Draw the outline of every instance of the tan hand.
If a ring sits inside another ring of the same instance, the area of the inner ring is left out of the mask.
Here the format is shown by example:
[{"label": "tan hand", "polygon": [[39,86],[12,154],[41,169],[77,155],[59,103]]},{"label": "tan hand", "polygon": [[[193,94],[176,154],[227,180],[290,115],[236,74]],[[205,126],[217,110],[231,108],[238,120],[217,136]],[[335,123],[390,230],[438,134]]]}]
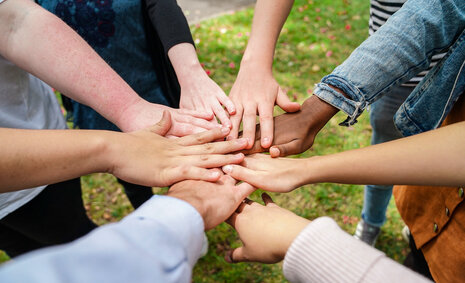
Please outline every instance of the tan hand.
[{"label": "tan hand", "polygon": [[241,202],[256,189],[247,183],[242,183],[237,185],[237,181],[227,175],[223,175],[216,183],[212,183],[200,181],[184,181],[176,184],[171,187],[168,193],[169,196],[175,197],[184,200],[194,206],[204,219],[205,230],[211,229],[223,222],[235,211]]},{"label": "tan hand", "polygon": [[229,263],[240,262],[250,262],[275,263],[282,260],[291,244],[298,235],[311,221],[298,216],[291,212],[276,205],[268,194],[262,194],[262,198],[266,206],[264,206],[250,200],[246,200],[227,221],[238,233],[243,245],[243,246],[228,252],[225,258]]}]

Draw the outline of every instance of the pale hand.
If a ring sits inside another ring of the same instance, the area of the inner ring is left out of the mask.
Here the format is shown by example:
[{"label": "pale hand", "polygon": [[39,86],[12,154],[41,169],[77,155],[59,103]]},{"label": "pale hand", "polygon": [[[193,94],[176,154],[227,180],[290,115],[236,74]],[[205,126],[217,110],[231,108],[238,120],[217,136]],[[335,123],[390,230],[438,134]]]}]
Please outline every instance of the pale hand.
[{"label": "pale hand", "polygon": [[271,71],[255,70],[253,68],[241,67],[237,78],[232,88],[229,96],[236,107],[236,113],[230,117],[232,124],[232,130],[227,139],[237,138],[241,122],[243,123],[243,137],[248,140],[248,148],[254,146],[256,126],[256,116],[259,115],[261,142],[262,148],[268,148],[272,145],[273,139],[273,111],[275,103],[287,112],[294,112],[300,110],[300,104],[290,101],[285,91],[281,88],[272,75]]},{"label": "pale hand", "polygon": [[175,139],[169,139],[162,136],[169,130],[171,125],[168,112],[164,112],[164,117],[158,124],[146,129],[129,133],[106,132],[109,141],[102,152],[110,166],[106,171],[128,182],[149,186],[163,187],[186,179],[210,181],[214,182],[220,179],[222,174],[217,170],[209,170],[209,168],[216,168],[227,164],[240,163],[244,157],[243,153],[223,155],[243,149],[246,145],[246,141],[242,139],[231,141],[210,143],[216,140],[224,138],[229,132],[229,128],[218,128],[197,134]]},{"label": "pale hand", "polygon": [[272,158],[268,155],[262,154],[254,154],[245,157],[241,165],[227,165],[223,167],[223,172],[238,180],[244,181],[266,191],[279,192],[288,192],[305,184],[305,176],[311,174],[311,172],[306,172],[305,167],[306,159],[284,158]]}]

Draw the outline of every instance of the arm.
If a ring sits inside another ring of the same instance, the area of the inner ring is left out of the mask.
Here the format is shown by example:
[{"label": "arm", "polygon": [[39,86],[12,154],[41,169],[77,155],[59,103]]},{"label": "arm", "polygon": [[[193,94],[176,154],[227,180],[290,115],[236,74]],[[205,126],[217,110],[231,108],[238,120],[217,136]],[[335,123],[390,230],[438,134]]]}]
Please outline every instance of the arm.
[{"label": "arm", "polygon": [[207,119],[213,119],[214,116],[218,117],[224,126],[232,127],[228,116],[221,105],[225,106],[230,114],[235,114],[235,107],[231,100],[227,97],[223,91],[206,73],[200,64],[194,46],[194,44],[187,21],[182,11],[175,0],[145,0],[150,20],[160,39],[166,53],[167,53],[175,71],[181,88],[180,109],[196,110],[206,115]]},{"label": "arm", "polygon": [[7,263],[0,268],[0,281],[9,282],[121,282],[190,282],[192,269],[198,259],[207,249],[206,237],[202,230],[212,228],[225,220],[254,189],[249,185],[244,183],[237,185],[235,180],[223,175],[217,183],[190,181],[178,183],[171,188],[167,196],[154,196],[141,207],[118,223],[101,226],[88,235],[69,244],[43,249],[23,256],[12,262]]},{"label": "arm", "polygon": [[172,113],[173,126],[168,134],[175,135],[183,135],[214,127],[202,119],[192,118],[193,112],[176,110],[163,106],[149,103],[141,98],[93,51],[91,47],[70,28],[55,16],[28,0],[8,0],[0,5],[0,54],[20,67],[40,78],[61,92],[65,93],[74,99],[93,108],[124,131],[130,131],[147,127],[159,121],[164,110],[168,110]]},{"label": "arm", "polygon": [[265,206],[251,201],[241,204],[237,211],[228,219],[228,223],[237,231],[242,242],[243,246],[229,252],[226,257],[227,261],[234,262],[250,261],[268,263],[275,263],[284,259],[283,271],[286,278],[292,282],[429,282],[428,280],[388,258],[381,252],[357,240],[345,232],[331,219],[327,217],[318,218],[312,222],[276,205],[268,195],[262,194]]},{"label": "arm", "polygon": [[228,152],[233,152],[244,148],[246,144],[245,140],[239,140],[209,144],[202,144],[226,137],[229,132],[229,128],[216,129],[202,133],[173,140],[167,139],[159,135],[166,133],[170,126],[168,116],[159,124],[147,129],[129,133],[112,132],[108,131],[60,130],[34,130],[0,129],[0,192],[12,191],[65,180],[96,172],[108,172],[126,181],[147,186],[166,186],[185,179],[193,179],[211,181],[216,181],[221,177],[217,172],[208,170],[231,162],[238,163],[242,161],[244,154],[222,155]]},{"label": "arm", "polygon": [[237,138],[241,120],[243,121],[243,134],[245,138],[249,140],[248,148],[252,147],[254,142],[257,112],[260,118],[261,144],[264,148],[269,148],[273,140],[273,108],[276,102],[282,109],[288,112],[294,112],[300,109],[299,103],[292,103],[273,77],[272,72],[272,68],[275,46],[282,27],[293,5],[294,0],[258,0],[256,5],[252,28],[251,36],[241,62],[241,66],[236,80],[230,93],[230,97],[236,106],[236,114],[231,116],[232,128],[231,138]]},{"label": "arm", "polygon": [[461,122],[418,135],[368,147],[325,156],[317,156],[306,159],[293,159],[287,158],[273,159],[268,156],[258,154],[250,157],[246,157],[243,163],[244,167],[233,165],[226,166],[222,169],[236,179],[245,181],[255,186],[271,191],[287,192],[305,184],[329,182],[351,184],[383,184],[461,186],[465,184],[465,154],[463,147],[465,140],[465,122]]}]

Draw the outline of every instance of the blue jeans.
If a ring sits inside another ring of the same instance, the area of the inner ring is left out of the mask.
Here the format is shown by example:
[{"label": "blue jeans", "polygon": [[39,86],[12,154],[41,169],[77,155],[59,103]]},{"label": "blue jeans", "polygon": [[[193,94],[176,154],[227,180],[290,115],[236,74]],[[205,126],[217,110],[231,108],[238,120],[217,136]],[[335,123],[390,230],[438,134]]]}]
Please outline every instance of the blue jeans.
[{"label": "blue jeans", "polygon": [[[370,116],[370,122],[373,129],[371,144],[377,144],[401,138],[402,136],[395,126],[393,119],[394,115],[400,106],[406,99],[414,88],[410,87],[398,86],[400,87],[395,87],[388,93],[380,99],[376,101],[371,105]],[[386,212],[392,193],[392,185],[388,186],[374,185],[369,185],[365,186],[364,204],[362,212],[362,217],[365,222],[376,227],[381,227],[384,223],[386,219]]]}]

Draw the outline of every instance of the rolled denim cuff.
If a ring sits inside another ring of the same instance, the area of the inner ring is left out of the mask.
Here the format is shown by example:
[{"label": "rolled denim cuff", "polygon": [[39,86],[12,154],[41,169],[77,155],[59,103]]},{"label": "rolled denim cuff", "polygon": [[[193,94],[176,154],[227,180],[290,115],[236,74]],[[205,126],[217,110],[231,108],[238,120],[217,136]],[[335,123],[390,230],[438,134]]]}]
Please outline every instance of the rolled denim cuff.
[{"label": "rolled denim cuff", "polygon": [[[352,85],[351,85],[341,78],[329,74],[328,76],[324,77],[321,82],[317,84],[313,94],[329,104],[343,111],[348,115],[347,119],[339,124],[342,126],[350,126],[357,123],[357,119],[364,111],[368,104],[360,90]],[[330,87],[329,84],[340,89],[352,99],[347,98],[342,94]]]}]

